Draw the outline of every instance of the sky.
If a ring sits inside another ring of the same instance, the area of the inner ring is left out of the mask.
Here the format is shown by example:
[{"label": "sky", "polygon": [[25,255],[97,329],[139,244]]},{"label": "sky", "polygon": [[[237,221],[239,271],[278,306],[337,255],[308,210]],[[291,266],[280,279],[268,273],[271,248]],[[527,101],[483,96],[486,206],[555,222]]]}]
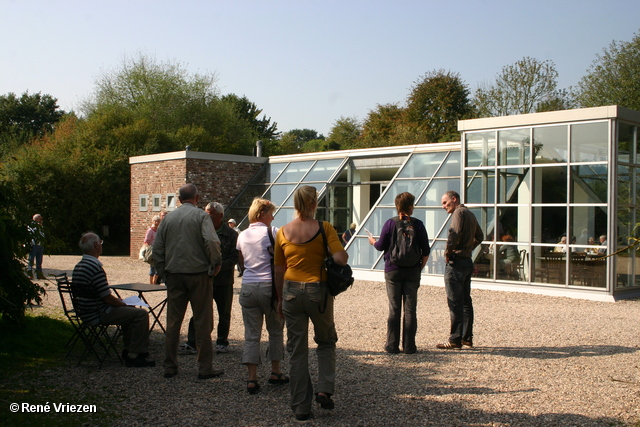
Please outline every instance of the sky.
[{"label": "sky", "polygon": [[0,95],[42,92],[55,97],[61,109],[81,113],[82,101],[92,98],[98,78],[122,68],[124,61],[144,54],[159,62],[179,63],[191,74],[216,74],[219,93],[244,95],[277,124],[279,132],[308,128],[328,136],[333,124],[343,116],[362,120],[379,105],[394,103],[404,106],[413,84],[428,72],[441,69],[459,74],[473,93],[479,85],[492,83],[503,68],[525,57],[553,61],[559,74],[559,88],[575,86],[599,54],[614,41],[630,41],[639,30],[640,1],[547,0],[529,1],[460,0],[456,2],[423,0],[314,1],[202,0],[198,1],[130,0],[0,0]]}]

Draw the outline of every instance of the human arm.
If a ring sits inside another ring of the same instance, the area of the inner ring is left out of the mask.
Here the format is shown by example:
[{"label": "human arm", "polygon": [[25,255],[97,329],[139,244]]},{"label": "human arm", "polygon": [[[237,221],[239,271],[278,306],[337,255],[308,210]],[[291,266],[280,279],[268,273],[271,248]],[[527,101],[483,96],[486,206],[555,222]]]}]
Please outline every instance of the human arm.
[{"label": "human arm", "polygon": [[110,294],[106,296],[101,299],[108,305],[118,307],[127,306],[127,305],[124,301],[112,294]]},{"label": "human arm", "polygon": [[227,241],[223,248],[221,247],[221,252],[222,261],[220,271],[229,271],[233,270],[239,261],[239,256],[237,248],[237,242],[239,234],[231,228],[227,226]]},{"label": "human arm", "polygon": [[[218,266],[217,270],[219,271],[219,265],[221,261],[220,241],[214,228],[213,223],[209,215],[205,214],[204,213],[201,225],[201,231],[206,255],[209,260],[212,271]],[[218,272],[213,271],[214,275]]]}]

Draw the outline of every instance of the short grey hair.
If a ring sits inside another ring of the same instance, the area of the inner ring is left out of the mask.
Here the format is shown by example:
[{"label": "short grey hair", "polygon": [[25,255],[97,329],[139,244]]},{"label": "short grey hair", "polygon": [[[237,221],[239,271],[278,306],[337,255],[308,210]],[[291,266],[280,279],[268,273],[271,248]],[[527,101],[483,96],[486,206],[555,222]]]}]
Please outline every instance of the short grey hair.
[{"label": "short grey hair", "polygon": [[224,214],[224,207],[221,203],[217,202],[211,202],[206,205],[205,210],[208,211],[214,211],[218,213],[219,214]]},{"label": "short grey hair", "polygon": [[100,237],[96,234],[92,232],[87,232],[82,235],[78,245],[85,254],[92,250],[95,244],[100,241]]}]

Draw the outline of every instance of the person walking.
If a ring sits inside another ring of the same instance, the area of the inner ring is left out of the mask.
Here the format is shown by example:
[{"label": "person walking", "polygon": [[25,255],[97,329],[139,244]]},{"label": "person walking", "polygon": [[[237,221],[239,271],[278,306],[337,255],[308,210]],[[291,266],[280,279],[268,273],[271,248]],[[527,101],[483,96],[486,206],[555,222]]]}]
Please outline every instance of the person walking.
[{"label": "person walking", "polygon": [[[376,241],[371,235],[368,242],[379,251],[384,251],[386,288],[389,302],[389,313],[387,321],[387,337],[384,351],[394,354],[400,353],[400,340],[402,336],[403,352],[407,354],[416,353],[417,349],[415,338],[417,331],[417,295],[420,284],[421,272],[428,260],[430,253],[427,231],[423,223],[419,219],[410,216],[413,214],[415,198],[411,193],[404,192],[396,196],[395,203],[398,215],[386,221],[380,234],[380,239]],[[399,238],[401,233],[410,234],[411,242],[405,241],[404,245],[412,245],[406,253],[406,261],[402,261],[402,256],[397,256]],[[401,319],[403,328],[401,336]]]},{"label": "person walking", "polygon": [[44,248],[43,250],[44,235],[43,228],[43,218],[39,213],[32,216],[32,223],[28,228],[32,237],[30,250],[28,258],[28,275],[30,278],[34,278],[33,270],[35,262],[35,277],[38,279],[45,279],[42,268]]},{"label": "person walking", "polygon": [[464,346],[473,347],[473,332],[474,314],[471,295],[471,279],[473,268],[472,251],[484,240],[484,235],[474,215],[460,200],[460,196],[457,192],[449,190],[442,196],[441,201],[443,207],[452,217],[445,250],[445,258],[446,262],[444,278],[451,323],[448,342],[435,346],[440,349],[455,349]]},{"label": "person walking", "polygon": [[348,257],[333,226],[328,222],[314,220],[317,207],[317,192],[315,187],[305,185],[298,188],[294,193],[295,218],[277,231],[274,257],[277,293],[282,296],[279,302],[279,309],[284,315],[288,333],[288,345],[291,349],[290,374],[291,407],[297,420],[303,421],[311,418],[311,408],[313,397],[313,387],[309,371],[308,324],[312,320],[317,350],[318,382],[316,388],[316,401],[324,409],[334,409],[334,403],[331,397],[334,393],[335,383],[336,343],[338,339],[334,322],[334,297],[329,294],[327,288],[327,274],[324,265],[327,250],[319,227],[323,227],[327,239],[328,249],[337,264],[346,265]]}]

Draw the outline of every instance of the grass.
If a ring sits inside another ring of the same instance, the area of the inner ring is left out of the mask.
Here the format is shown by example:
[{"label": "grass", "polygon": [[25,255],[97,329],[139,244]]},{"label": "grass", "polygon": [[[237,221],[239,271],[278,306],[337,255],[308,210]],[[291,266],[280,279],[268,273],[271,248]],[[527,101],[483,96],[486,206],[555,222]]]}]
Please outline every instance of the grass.
[{"label": "grass", "polygon": [[[43,370],[68,366],[70,362],[65,358],[67,342],[73,333],[73,328],[68,321],[44,316],[34,316],[26,315],[23,327],[6,322],[0,316],[0,426],[49,426],[108,425],[111,417],[106,414],[114,412],[104,410],[112,404],[104,396],[90,395],[78,389],[64,388],[50,380],[41,380],[39,375]],[[62,404],[68,403],[77,404],[97,405],[97,413],[56,413],[52,408],[53,403]],[[31,405],[50,405],[50,412],[10,412],[11,403],[27,403]]]}]

